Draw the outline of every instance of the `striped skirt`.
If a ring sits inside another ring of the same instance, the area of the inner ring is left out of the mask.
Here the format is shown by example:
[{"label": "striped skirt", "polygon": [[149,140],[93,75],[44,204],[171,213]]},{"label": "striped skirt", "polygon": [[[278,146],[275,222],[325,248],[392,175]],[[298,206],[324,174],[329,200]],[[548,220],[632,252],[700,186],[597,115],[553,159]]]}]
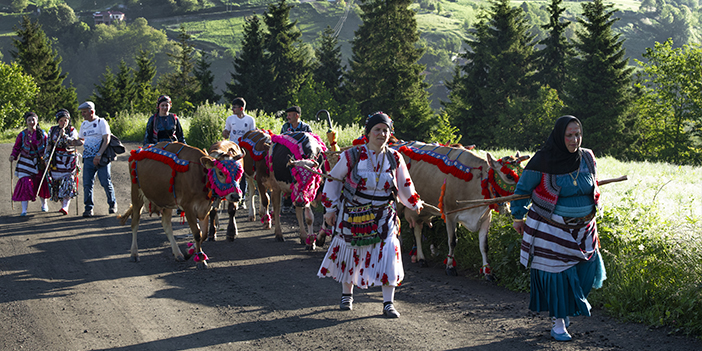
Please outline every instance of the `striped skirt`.
[{"label": "striped skirt", "polygon": [[537,312],[548,311],[551,317],[563,318],[567,316],[590,315],[591,306],[587,300],[591,288],[600,288],[607,275],[598,249],[599,243],[594,215],[584,218],[566,218],[556,215],[549,219],[545,219],[533,211],[529,211],[521,249],[521,263],[531,268],[530,301],[530,309]]}]

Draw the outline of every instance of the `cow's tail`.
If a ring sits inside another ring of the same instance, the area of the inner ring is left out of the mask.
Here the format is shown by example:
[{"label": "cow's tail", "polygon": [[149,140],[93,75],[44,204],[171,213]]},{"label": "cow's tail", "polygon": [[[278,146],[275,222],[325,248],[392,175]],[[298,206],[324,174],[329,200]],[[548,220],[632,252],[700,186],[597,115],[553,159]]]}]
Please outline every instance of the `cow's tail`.
[{"label": "cow's tail", "polygon": [[130,205],[128,209],[124,214],[116,216],[119,220],[121,225],[125,225],[127,220],[132,216],[133,209],[133,205],[130,204]]}]

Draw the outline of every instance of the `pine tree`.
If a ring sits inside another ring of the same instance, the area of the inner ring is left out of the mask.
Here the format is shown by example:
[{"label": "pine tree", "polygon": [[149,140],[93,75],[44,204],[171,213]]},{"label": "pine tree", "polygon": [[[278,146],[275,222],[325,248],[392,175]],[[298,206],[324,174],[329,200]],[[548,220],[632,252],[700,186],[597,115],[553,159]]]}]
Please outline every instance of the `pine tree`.
[{"label": "pine tree", "polygon": [[269,4],[267,9],[263,16],[264,22],[268,28],[268,32],[265,37],[265,47],[270,54],[268,63],[273,70],[273,76],[274,80],[270,86],[273,93],[269,106],[266,110],[271,111],[284,108],[292,101],[292,97],[301,87],[311,73],[309,65],[310,60],[301,40],[301,33],[297,26],[297,21],[291,22],[289,18],[290,10],[295,6],[287,4],[286,0],[280,0],[275,4]]},{"label": "pine tree", "polygon": [[575,45],[578,57],[573,59],[573,80],[564,99],[569,113],[579,118],[583,124],[583,144],[599,154],[606,153],[617,155],[626,145],[625,127],[628,123],[627,116],[633,102],[631,86],[631,77],[633,68],[629,67],[620,35],[613,32],[612,27],[618,19],[611,16],[617,11],[612,9],[613,5],[605,5],[602,0],[595,0],[582,4],[584,17],[577,19],[584,29],[576,33]]},{"label": "pine tree", "polygon": [[53,121],[53,117],[56,111],[62,108],[67,109],[72,115],[77,113],[77,96],[73,87],[64,87],[63,83],[68,74],[63,74],[60,65],[63,59],[53,50],[45,33],[38,22],[32,22],[27,16],[23,16],[20,27],[15,29],[18,39],[13,38],[13,44],[18,51],[11,51],[12,56],[25,72],[33,77],[40,90],[33,108],[38,114],[46,120]]},{"label": "pine tree", "polygon": [[565,30],[572,23],[561,21],[561,16],[566,8],[560,6],[564,0],[553,0],[548,7],[550,15],[548,24],[541,26],[549,35],[538,43],[544,46],[537,54],[537,67],[538,71],[535,76],[535,80],[542,85],[547,85],[556,90],[559,94],[563,95],[567,83],[570,78],[569,70],[567,66],[568,62],[575,56],[575,52],[565,36]]},{"label": "pine tree", "polygon": [[203,52],[199,57],[194,68],[194,74],[199,84],[199,89],[193,98],[193,104],[198,106],[206,102],[215,103],[221,99],[221,95],[215,93],[213,83],[214,79],[214,75],[210,69],[211,64],[207,59],[207,54]]},{"label": "pine tree", "polygon": [[100,114],[106,116],[113,116],[120,110],[119,107],[121,103],[120,93],[116,76],[112,72],[111,68],[107,66],[99,85],[95,85],[95,90],[90,98],[95,104],[97,110],[99,107]]},{"label": "pine tree", "polygon": [[157,99],[160,94],[154,88],[152,84],[156,74],[156,68],[153,59],[153,55],[144,50],[140,50],[137,54],[135,58],[137,69],[134,73],[134,82],[136,86],[136,95],[133,104],[134,110],[143,113],[153,113],[155,110]]},{"label": "pine tree", "polygon": [[267,65],[268,59],[268,55],[265,51],[264,46],[264,33],[262,28],[260,19],[254,14],[253,16],[246,18],[243,28],[244,35],[241,50],[233,62],[235,72],[231,73],[231,81],[226,84],[227,88],[223,95],[227,101],[231,101],[235,98],[240,96],[246,98],[248,109],[258,109],[270,112],[275,111],[276,107],[271,104],[272,100],[272,90],[270,87],[273,80],[273,73],[271,67]]},{"label": "pine tree", "polygon": [[319,41],[319,47],[315,49],[315,54],[317,61],[313,71],[315,79],[315,81],[323,83],[326,88],[331,92],[335,99],[339,102],[343,101],[340,89],[342,81],[344,68],[341,63],[342,59],[341,48],[338,42],[338,38],[334,35],[334,31],[328,26],[322,34]]},{"label": "pine tree", "polygon": [[193,108],[192,100],[195,94],[199,89],[199,83],[193,73],[195,65],[195,47],[190,43],[191,35],[188,34],[183,25],[181,25],[178,40],[175,44],[178,50],[177,54],[167,54],[170,57],[169,62],[174,69],[173,73],[163,74],[159,80],[159,89],[162,93],[170,96],[173,102],[173,110],[182,113]]},{"label": "pine tree", "polygon": [[421,74],[426,67],[418,63],[425,49],[417,46],[419,35],[414,11],[409,8],[412,0],[365,0],[359,5],[362,11],[361,18],[363,22],[356,31],[352,44],[352,56],[346,81],[351,97],[359,103],[362,114],[367,115],[379,110],[386,112],[394,120],[396,133],[400,139],[424,139],[430,131],[429,123],[432,113],[429,102],[428,85]]},{"label": "pine tree", "polygon": [[463,142],[467,144],[478,144],[483,147],[507,146],[516,126],[525,119],[525,115],[515,115],[510,108],[511,103],[527,104],[537,96],[533,81],[534,67],[534,52],[533,35],[529,33],[529,27],[522,9],[518,7],[511,7],[508,0],[493,1],[487,13],[482,15],[471,34],[473,38],[465,41],[472,48],[462,56],[466,61],[465,66],[457,66],[453,81],[447,84],[451,91],[449,95],[451,101],[445,104],[447,111],[464,135]]},{"label": "pine tree", "polygon": [[132,106],[132,102],[136,96],[137,88],[135,81],[133,69],[127,65],[125,61],[121,59],[119,67],[119,71],[116,77],[116,81],[119,97],[117,109],[114,113],[126,110],[130,110]]}]

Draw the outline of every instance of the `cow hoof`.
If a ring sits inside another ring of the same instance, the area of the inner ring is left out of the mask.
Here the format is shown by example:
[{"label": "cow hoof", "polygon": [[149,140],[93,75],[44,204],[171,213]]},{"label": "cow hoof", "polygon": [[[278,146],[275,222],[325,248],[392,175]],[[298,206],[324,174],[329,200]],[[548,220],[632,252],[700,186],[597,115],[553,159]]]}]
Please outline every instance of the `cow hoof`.
[{"label": "cow hoof", "polygon": [[133,262],[140,262],[140,258],[137,256],[131,256],[130,261]]},{"label": "cow hoof", "polygon": [[423,268],[427,268],[428,266],[428,264],[425,259],[421,259],[417,261],[419,262],[418,263],[419,267]]},{"label": "cow hoof", "polygon": [[207,237],[207,241],[216,241],[216,235],[210,235]]},{"label": "cow hoof", "polygon": [[202,260],[198,262],[196,266],[198,270],[203,270],[208,268],[207,262],[204,260]]},{"label": "cow hoof", "polygon": [[254,222],[256,221],[256,217],[254,216],[249,216],[248,219],[250,222]]},{"label": "cow hoof", "polygon": [[306,245],[306,250],[308,250],[312,251],[316,249],[316,247],[313,243],[312,245]]},{"label": "cow hoof", "polygon": [[486,281],[488,281],[492,282],[496,281],[496,278],[491,274],[485,274],[484,277]]},{"label": "cow hoof", "polygon": [[180,262],[184,262],[185,261],[185,257],[181,255],[182,256],[175,256],[176,261]]},{"label": "cow hoof", "polygon": [[285,240],[283,236],[277,236],[276,235],[275,240],[279,242],[284,242]]},{"label": "cow hoof", "polygon": [[455,267],[447,267],[446,270],[445,269],[447,275],[452,276],[457,276],[457,271]]},{"label": "cow hoof", "polygon": [[227,241],[229,242],[233,242],[235,240],[236,236],[236,234],[232,235],[227,235]]}]

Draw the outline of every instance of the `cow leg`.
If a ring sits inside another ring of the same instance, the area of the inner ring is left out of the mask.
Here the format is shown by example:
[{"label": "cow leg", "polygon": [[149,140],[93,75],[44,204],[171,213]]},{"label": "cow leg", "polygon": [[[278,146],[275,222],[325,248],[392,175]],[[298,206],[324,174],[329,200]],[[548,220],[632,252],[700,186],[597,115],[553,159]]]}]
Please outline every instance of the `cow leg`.
[{"label": "cow leg", "polygon": [[255,185],[256,183],[254,178],[248,175],[245,175],[247,184],[249,189],[247,191],[248,195],[246,199],[245,203],[248,208],[248,220],[252,222],[256,220],[256,211],[254,207],[254,203],[253,199],[256,192]]},{"label": "cow leg", "polygon": [[162,225],[170,243],[173,255],[174,255],[177,261],[184,261],[185,259],[183,253],[181,252],[173,235],[172,222],[172,209],[163,208],[162,212],[162,216],[161,221],[162,221]]},{"label": "cow leg", "polygon": [[275,240],[281,242],[285,241],[283,236],[281,227],[280,222],[281,198],[281,190],[277,189],[272,190],[273,210],[273,216],[274,226]]},{"label": "cow leg", "polygon": [[138,254],[137,235],[140,219],[141,212],[143,205],[143,201],[141,196],[140,191],[137,185],[133,183],[132,188],[132,204],[131,211],[132,220],[131,224],[132,234],[132,242],[130,251],[131,261],[136,262],[140,261]]},{"label": "cow leg", "polygon": [[300,242],[301,244],[305,244],[305,241],[307,237],[307,232],[306,228],[305,215],[304,210],[305,212],[305,207],[299,206],[295,206],[295,210],[296,216],[300,230],[299,234]]},{"label": "cow leg", "polygon": [[271,218],[269,210],[270,200],[267,190],[261,180],[257,179],[256,182],[258,190],[260,203],[261,205],[260,211],[263,225],[264,229],[271,229]]},{"label": "cow leg", "polygon": [[488,211],[480,225],[479,234],[479,246],[482,257],[483,262],[483,266],[481,267],[480,271],[484,276],[485,279],[490,281],[494,280],[487,258],[488,248],[487,238],[491,222],[491,211]]},{"label": "cow leg", "polygon": [[[229,220],[228,224],[227,233],[227,241],[233,241],[238,234],[238,230],[235,218],[236,210],[235,204],[229,201],[228,210]],[[250,206],[250,208],[252,207],[254,206]]]},{"label": "cow leg", "polygon": [[422,240],[422,234],[424,221],[418,220],[413,229],[415,238],[415,243],[417,255],[416,259],[420,267],[428,267],[428,265],[423,251]]},{"label": "cow leg", "polygon": [[455,234],[456,226],[456,222],[454,216],[447,216],[446,225],[447,232],[448,236],[448,249],[449,251],[447,257],[445,270],[447,275],[457,276],[456,263],[454,258],[454,254],[455,248],[457,244],[457,238]]},{"label": "cow leg", "polygon": [[208,217],[208,221],[209,227],[208,235],[205,239],[209,241],[216,241],[216,236],[218,224],[218,213],[221,201],[221,198],[214,201],[212,208],[209,213]]},{"label": "cow leg", "polygon": [[313,233],[314,233],[313,229],[314,215],[310,206],[308,205],[303,207],[296,207],[296,213],[300,227],[300,238],[301,244],[307,244],[307,249],[312,251],[315,247],[316,238]]},{"label": "cow leg", "polygon": [[207,255],[203,252],[202,247],[202,243],[208,234],[207,230],[208,230],[207,226],[203,226],[202,233],[200,227],[199,222],[205,222],[207,215],[203,215],[202,218],[198,218],[191,208],[190,209],[185,210],[185,216],[190,228],[193,235],[194,248],[193,259],[197,264],[197,269],[203,269],[207,268]]}]

